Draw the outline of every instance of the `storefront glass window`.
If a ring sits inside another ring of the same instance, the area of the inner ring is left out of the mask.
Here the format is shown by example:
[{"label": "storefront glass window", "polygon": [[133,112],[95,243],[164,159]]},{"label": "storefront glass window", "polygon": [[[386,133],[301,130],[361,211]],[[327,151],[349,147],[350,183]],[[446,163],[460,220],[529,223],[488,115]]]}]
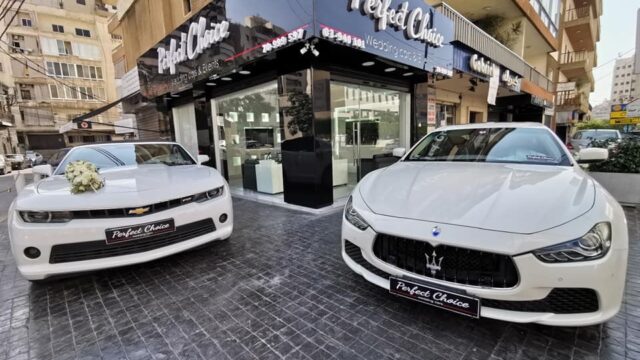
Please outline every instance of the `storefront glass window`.
[{"label": "storefront glass window", "polygon": [[398,91],[336,82],[332,82],[330,87],[332,120],[332,137],[334,198],[339,198],[349,193],[353,186],[369,172],[389,165],[398,160],[392,156],[392,149],[399,147],[406,147],[406,127],[408,123],[409,111],[409,97],[407,93]]},{"label": "storefront glass window", "polygon": [[438,127],[442,126],[453,125],[455,124],[455,106],[450,104],[441,104],[440,102],[437,106],[437,118],[439,122],[439,126]]},{"label": "storefront glass window", "polygon": [[283,139],[283,129],[279,113],[277,87],[276,81],[267,84],[240,91],[213,100],[217,124],[215,135],[218,140],[219,154],[221,161],[220,167],[223,173],[227,177],[231,187],[237,189],[247,189],[270,194],[283,193],[283,186],[281,156],[281,143]]}]

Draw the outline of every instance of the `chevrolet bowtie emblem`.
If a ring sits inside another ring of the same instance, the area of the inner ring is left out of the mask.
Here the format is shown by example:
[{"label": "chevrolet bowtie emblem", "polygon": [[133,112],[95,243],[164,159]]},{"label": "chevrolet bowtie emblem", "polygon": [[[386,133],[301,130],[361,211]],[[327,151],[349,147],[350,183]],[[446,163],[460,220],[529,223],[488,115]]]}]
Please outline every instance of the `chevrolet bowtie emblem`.
[{"label": "chevrolet bowtie emblem", "polygon": [[147,213],[150,209],[149,207],[145,207],[143,208],[138,208],[129,210],[128,213],[130,215],[141,215]]}]

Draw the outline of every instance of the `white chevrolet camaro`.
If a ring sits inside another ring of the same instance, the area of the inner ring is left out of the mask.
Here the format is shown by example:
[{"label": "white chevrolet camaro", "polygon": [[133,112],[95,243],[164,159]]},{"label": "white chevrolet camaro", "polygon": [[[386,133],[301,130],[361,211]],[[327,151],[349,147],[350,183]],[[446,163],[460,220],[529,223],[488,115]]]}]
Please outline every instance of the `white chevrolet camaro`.
[{"label": "white chevrolet camaro", "polygon": [[[25,187],[18,194],[9,209],[8,222],[11,247],[19,272],[28,280],[41,280],[52,276],[76,273],[146,262],[199,246],[212,241],[230,238],[233,227],[232,202],[227,182],[215,169],[199,164],[209,158],[201,155],[196,162],[180,144],[168,142],[141,142],[87,145],[72,148],[55,170],[48,165],[34,166],[34,173],[48,176]],[[72,194],[69,182],[64,175],[67,164],[80,160],[89,161],[95,165],[105,185],[96,191]]]},{"label": "white chevrolet camaro", "polygon": [[[471,317],[486,317],[515,322],[533,322],[550,325],[577,326],[601,323],[613,317],[620,309],[624,291],[628,249],[628,231],[623,209],[607,191],[582,170],[579,164],[606,160],[608,154],[606,149],[582,149],[575,160],[552,131],[540,124],[516,123],[490,123],[443,127],[423,138],[394,165],[369,173],[355,188],[345,208],[342,227],[343,259],[352,270],[393,294]],[[403,155],[403,149],[396,149],[396,155]]]}]

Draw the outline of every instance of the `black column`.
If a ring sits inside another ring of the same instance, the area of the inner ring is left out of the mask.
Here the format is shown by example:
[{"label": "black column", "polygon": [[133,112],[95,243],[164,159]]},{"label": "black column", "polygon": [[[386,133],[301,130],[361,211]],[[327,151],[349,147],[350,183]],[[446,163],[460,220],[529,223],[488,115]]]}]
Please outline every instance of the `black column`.
[{"label": "black column", "polygon": [[287,203],[314,208],[319,208],[331,205],[333,201],[332,172],[330,91],[329,72],[312,69],[308,69],[281,76],[279,83],[279,91],[281,98],[280,116],[283,120],[284,140],[282,144],[282,155],[284,190],[284,199]]}]

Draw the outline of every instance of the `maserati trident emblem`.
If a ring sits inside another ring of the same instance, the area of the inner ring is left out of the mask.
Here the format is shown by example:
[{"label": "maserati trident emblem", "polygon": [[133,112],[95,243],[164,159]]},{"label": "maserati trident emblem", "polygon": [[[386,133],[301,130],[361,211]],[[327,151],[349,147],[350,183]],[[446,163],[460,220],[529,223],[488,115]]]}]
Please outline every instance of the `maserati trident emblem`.
[{"label": "maserati trident emblem", "polygon": [[426,268],[430,271],[432,276],[436,276],[435,275],[436,272],[441,270],[441,265],[444,257],[440,257],[438,260],[435,250],[434,250],[431,257],[429,255],[425,254],[426,260]]},{"label": "maserati trident emblem", "polygon": [[131,215],[141,215],[146,213],[151,209],[148,207],[141,208],[143,207],[140,208],[132,209],[128,211],[128,214]]},{"label": "maserati trident emblem", "polygon": [[441,232],[441,230],[438,226],[434,226],[432,230],[432,235],[435,237],[439,236]]}]

